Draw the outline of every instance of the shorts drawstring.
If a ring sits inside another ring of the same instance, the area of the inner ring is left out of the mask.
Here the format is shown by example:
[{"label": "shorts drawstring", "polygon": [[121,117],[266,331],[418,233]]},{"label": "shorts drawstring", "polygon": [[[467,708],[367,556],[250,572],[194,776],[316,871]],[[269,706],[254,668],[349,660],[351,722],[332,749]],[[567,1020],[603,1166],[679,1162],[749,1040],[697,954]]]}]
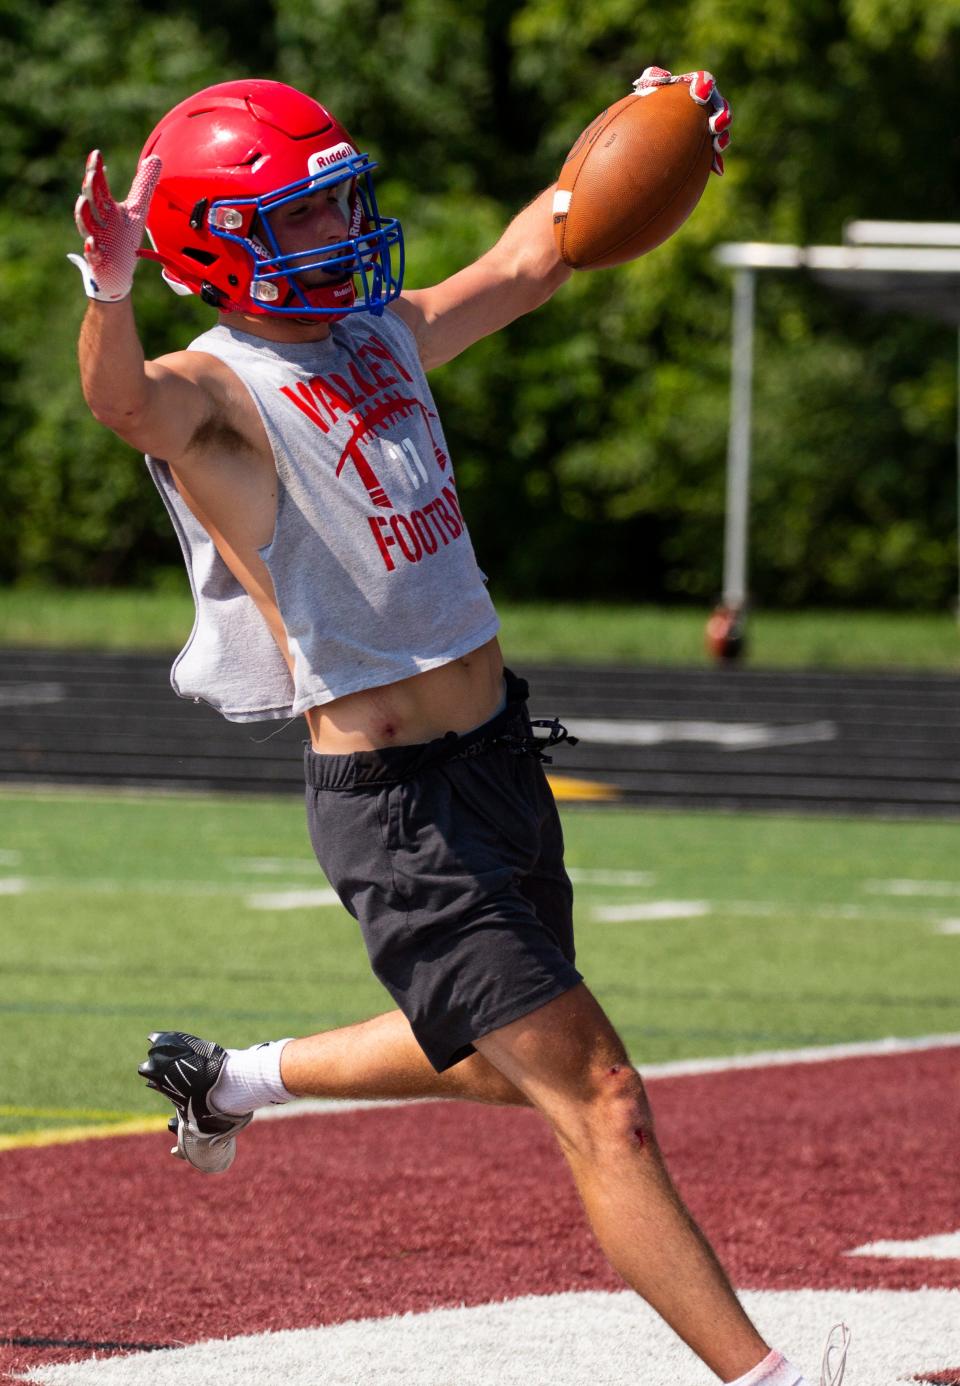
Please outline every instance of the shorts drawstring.
[{"label": "shorts drawstring", "polygon": [[449,756],[450,760],[466,759],[496,748],[505,749],[515,754],[530,754],[542,763],[551,764],[553,758],[545,752],[565,742],[572,747],[578,745],[578,737],[570,735],[558,718],[550,719],[530,719],[528,725],[532,728],[548,728],[550,733],[545,737],[516,735],[509,732],[505,732],[478,740]]}]

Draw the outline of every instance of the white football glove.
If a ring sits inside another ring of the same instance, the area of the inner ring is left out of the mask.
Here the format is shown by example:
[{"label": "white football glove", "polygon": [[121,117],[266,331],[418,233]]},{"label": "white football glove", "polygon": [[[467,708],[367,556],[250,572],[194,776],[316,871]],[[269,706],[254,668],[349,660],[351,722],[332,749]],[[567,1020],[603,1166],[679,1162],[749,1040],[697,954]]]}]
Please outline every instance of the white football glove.
[{"label": "white football glove", "polygon": [[722,96],[711,73],[704,70],[678,75],[674,75],[662,68],[650,66],[632,84],[637,94],[658,86],[681,83],[687,85],[692,99],[699,105],[707,107],[710,112],[708,123],[713,137],[714,156],[711,170],[721,176],[724,171],[723,151],[729,146],[732,114],[729,104]]},{"label": "white football glove", "polygon": [[139,166],[126,201],[117,203],[110,192],[100,150],[94,150],[88,158],[81,193],[75,204],[74,215],[78,230],[84,238],[83,255],[70,254],[66,257],[80,269],[88,297],[103,302],[118,302],[130,293],[139,249],[143,240],[145,219],[162,167],[159,156],[150,156]]}]

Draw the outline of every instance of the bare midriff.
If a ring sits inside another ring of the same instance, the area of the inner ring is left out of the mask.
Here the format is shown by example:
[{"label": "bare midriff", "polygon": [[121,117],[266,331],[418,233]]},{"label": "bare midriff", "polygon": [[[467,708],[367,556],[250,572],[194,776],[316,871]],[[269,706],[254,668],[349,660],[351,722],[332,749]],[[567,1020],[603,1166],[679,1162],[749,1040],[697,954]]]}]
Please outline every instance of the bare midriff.
[{"label": "bare midriff", "polygon": [[496,636],[472,652],[436,668],[398,682],[351,694],[305,712],[314,751],[325,754],[348,754],[356,751],[417,744],[436,738],[449,731],[466,732],[488,720],[499,707],[503,694],[503,660]]}]

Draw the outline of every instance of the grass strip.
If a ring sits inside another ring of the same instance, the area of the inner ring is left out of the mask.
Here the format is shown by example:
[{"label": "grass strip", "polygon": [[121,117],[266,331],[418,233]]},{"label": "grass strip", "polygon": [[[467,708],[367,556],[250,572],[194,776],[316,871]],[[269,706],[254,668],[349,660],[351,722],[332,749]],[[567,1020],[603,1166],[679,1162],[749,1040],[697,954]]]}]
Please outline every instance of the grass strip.
[{"label": "grass strip", "polygon": [[[0,1086],[0,1139],[78,1127],[75,1111],[93,1124],[104,1111],[160,1119],[164,1104],[135,1077],[149,1030],[182,1028],[234,1045],[344,1025],[388,1009],[391,1001],[374,980],[355,923],[340,909],[253,910],[244,901],[253,868],[277,867],[270,884],[302,886],[311,855],[301,805],[292,798],[0,793],[0,853],[28,888],[4,898],[0,921],[0,1047],[6,1056]],[[575,875],[580,967],[640,1065],[662,1061],[960,1031],[960,1003],[947,981],[955,974],[957,940],[937,930],[956,910],[956,899],[929,891],[959,888],[955,825],[766,815],[663,813],[581,807],[563,811],[568,861]],[[666,903],[693,900],[710,907],[694,917],[667,917]],[[916,896],[877,897],[888,880],[910,882]]]},{"label": "grass strip", "polygon": [[[960,670],[960,629],[951,613],[851,611],[780,612],[759,610],[749,620],[748,663],[760,667]],[[497,602],[503,624],[501,638],[507,657],[515,661],[690,665],[707,664],[704,644],[705,609],[583,603],[521,603]],[[187,591],[59,591],[0,589],[0,648],[66,648],[173,653],[186,641],[193,624],[193,605]]]}]

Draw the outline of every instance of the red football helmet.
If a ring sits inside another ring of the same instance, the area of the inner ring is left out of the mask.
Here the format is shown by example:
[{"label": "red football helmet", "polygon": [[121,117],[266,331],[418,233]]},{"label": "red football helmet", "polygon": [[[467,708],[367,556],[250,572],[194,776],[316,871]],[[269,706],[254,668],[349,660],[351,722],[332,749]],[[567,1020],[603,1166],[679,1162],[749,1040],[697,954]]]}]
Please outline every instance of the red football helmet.
[{"label": "red football helmet", "polygon": [[[140,158],[158,154],[164,165],[145,224],[154,250],[141,253],[162,263],[164,279],[179,293],[195,293],[225,311],[336,319],[358,310],[379,314],[400,293],[403,273],[403,235],[398,221],[380,217],[370,172],[377,165],[356,149],[348,133],[320,103],[287,85],[269,80],[232,81],[209,87],[179,104],[162,119],[146,142]],[[348,239],[293,254],[282,253],[271,225],[271,213],[284,204],[334,187],[348,227]],[[320,269],[330,278],[318,287],[305,287],[297,276]]]}]

